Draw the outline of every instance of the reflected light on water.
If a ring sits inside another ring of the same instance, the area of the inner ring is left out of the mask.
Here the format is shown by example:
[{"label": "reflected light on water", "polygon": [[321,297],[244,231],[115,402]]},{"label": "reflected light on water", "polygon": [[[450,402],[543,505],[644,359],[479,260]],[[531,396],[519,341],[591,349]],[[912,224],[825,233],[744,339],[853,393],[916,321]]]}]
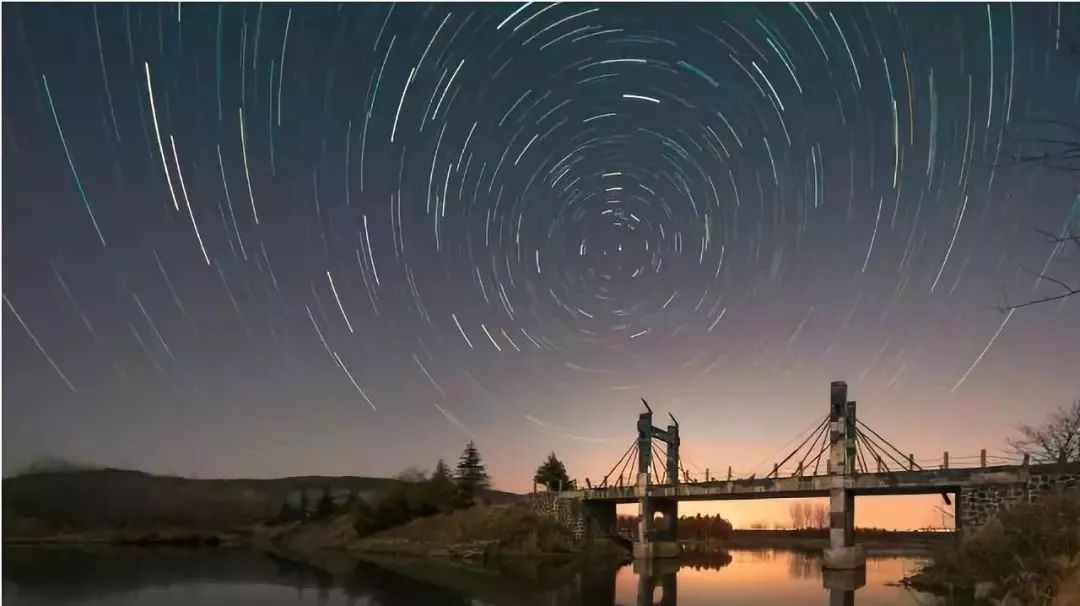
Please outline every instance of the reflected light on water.
[{"label": "reflected light on water", "polygon": [[[718,568],[706,565],[682,564],[677,573],[677,606],[694,606],[710,604],[829,604],[829,592],[824,585],[820,560],[816,553],[781,550],[764,550],[735,550],[730,552],[732,559],[729,565]],[[854,592],[854,603],[861,605],[934,604],[932,597],[896,585],[919,565],[919,559],[910,557],[870,557],[867,562],[865,585]],[[638,604],[639,576],[632,566],[625,566],[618,571],[616,579],[616,605]],[[661,593],[657,590],[655,604],[668,603],[659,601]]]}]

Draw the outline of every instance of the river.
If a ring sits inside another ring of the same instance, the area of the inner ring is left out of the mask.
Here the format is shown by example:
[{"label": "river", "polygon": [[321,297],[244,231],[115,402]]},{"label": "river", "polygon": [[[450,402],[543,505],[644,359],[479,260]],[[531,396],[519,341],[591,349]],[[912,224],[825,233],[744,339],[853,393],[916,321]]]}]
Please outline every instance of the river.
[{"label": "river", "polygon": [[333,557],[315,567],[276,556],[235,548],[180,549],[7,547],[3,555],[3,596],[5,604],[35,606],[68,605],[74,606],[265,605],[323,605],[390,606],[396,605],[599,606],[650,604],[689,606],[724,604],[847,604],[870,605],[943,604],[947,603],[899,586],[895,583],[922,564],[918,553],[870,557],[864,575],[823,574],[815,552],[784,549],[742,549],[692,558],[678,564],[667,560],[646,568],[630,565],[521,561],[506,563],[499,572],[442,562],[394,560],[359,562]]}]

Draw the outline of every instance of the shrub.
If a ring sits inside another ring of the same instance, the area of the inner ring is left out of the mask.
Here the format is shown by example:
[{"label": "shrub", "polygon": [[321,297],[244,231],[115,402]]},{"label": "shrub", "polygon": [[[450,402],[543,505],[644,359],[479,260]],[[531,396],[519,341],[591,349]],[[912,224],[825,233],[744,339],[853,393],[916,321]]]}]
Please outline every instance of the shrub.
[{"label": "shrub", "polygon": [[360,537],[385,529],[403,524],[412,520],[440,513],[446,513],[467,507],[472,501],[448,478],[437,475],[429,479],[401,483],[389,489],[374,500],[370,506],[360,499],[356,506],[358,514],[355,528]]},{"label": "shrub", "polygon": [[911,581],[927,586],[971,586],[980,581],[991,581],[1004,599],[1012,598],[1023,603],[1048,604],[1068,570],[1071,562],[1080,555],[1080,492],[1069,492],[1046,496],[1036,503],[1019,505],[1002,511],[970,536],[936,554],[931,564]]}]

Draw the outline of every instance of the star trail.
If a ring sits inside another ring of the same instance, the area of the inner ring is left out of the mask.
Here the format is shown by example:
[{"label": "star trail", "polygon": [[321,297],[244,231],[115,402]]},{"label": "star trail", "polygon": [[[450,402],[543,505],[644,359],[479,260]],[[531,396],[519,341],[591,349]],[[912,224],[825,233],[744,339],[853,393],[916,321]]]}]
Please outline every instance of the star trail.
[{"label": "star trail", "polygon": [[634,426],[640,396],[681,418],[687,460],[746,471],[826,408],[828,381],[847,379],[864,418],[913,448],[969,450],[1000,443],[1015,424],[1076,397],[1080,308],[1069,298],[1008,311],[1001,304],[1056,294],[1061,287],[1028,271],[1075,281],[1075,251],[1048,243],[1036,230],[1073,234],[1080,223],[1079,174],[1012,160],[1046,141],[1076,138],[1080,122],[1080,10],[1070,4],[729,4],[203,4],[11,5],[3,6],[4,470],[41,455],[204,476],[267,476],[305,473],[390,475],[412,464],[429,467],[475,437],[500,488],[524,490],[539,459],[555,448],[573,476],[600,476]]}]

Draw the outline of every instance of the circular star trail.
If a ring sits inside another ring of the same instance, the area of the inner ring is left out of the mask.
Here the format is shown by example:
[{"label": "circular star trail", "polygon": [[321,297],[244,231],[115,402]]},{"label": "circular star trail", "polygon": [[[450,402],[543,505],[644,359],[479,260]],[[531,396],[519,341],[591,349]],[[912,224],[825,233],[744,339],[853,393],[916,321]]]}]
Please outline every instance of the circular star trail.
[{"label": "circular star trail", "polygon": [[1080,353],[1062,327],[1079,325],[1075,301],[1004,313],[995,306],[1053,294],[1057,285],[1024,270],[1071,280],[1067,248],[1051,246],[1034,228],[1057,233],[1077,224],[1080,201],[1075,173],[1013,161],[1048,140],[1069,137],[1080,110],[1080,13],[1072,6],[453,4],[4,6],[5,432],[17,460],[55,451],[77,458],[220,475],[321,468],[387,473],[437,456],[470,437],[490,446],[496,478],[507,483],[553,443],[578,455],[584,476],[630,430],[642,395],[689,420],[690,454],[719,452],[751,427],[772,426],[783,439],[818,414],[828,380],[847,379],[866,408],[902,424],[938,410],[955,421],[989,403],[1003,428],[1017,419],[991,397],[1068,397],[1079,388],[1067,362]]}]

